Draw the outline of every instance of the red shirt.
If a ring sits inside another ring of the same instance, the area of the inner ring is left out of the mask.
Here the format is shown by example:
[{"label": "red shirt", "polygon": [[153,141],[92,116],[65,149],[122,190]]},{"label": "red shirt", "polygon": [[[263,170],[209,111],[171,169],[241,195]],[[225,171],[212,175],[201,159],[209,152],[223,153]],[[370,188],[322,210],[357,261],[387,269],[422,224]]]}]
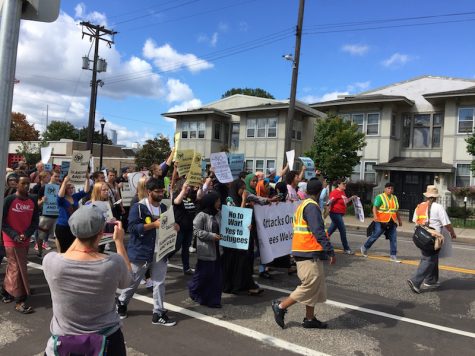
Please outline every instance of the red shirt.
[{"label": "red shirt", "polygon": [[[7,212],[3,217],[4,221],[9,227],[20,235],[25,233],[32,223],[35,206],[35,202],[30,198],[25,199],[25,200],[15,197],[11,203]],[[2,235],[5,248],[6,247],[24,247],[29,246],[30,240],[31,239],[27,238],[22,242],[15,242],[2,228]]]},{"label": "red shirt", "polygon": [[346,205],[344,201],[344,199],[346,200],[347,198],[344,191],[342,191],[338,189],[333,189],[335,190],[332,190],[329,196],[329,200],[331,201],[330,210],[331,213],[336,213],[345,214],[346,212]]}]

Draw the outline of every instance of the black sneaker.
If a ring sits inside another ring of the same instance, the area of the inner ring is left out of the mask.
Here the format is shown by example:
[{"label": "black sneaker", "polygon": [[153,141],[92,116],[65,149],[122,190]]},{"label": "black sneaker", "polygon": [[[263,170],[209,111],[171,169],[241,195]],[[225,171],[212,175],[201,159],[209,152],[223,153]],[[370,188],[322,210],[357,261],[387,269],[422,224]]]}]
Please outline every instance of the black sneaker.
[{"label": "black sneaker", "polygon": [[328,324],[320,321],[314,317],[313,319],[309,320],[306,318],[303,319],[303,321],[302,326],[305,328],[311,328],[326,329],[328,326]]},{"label": "black sneaker", "polygon": [[272,309],[274,313],[274,318],[276,323],[283,329],[284,329],[285,325],[284,319],[285,315],[286,312],[287,314],[287,309],[281,309],[279,306],[280,302],[279,300],[276,300],[272,301]]},{"label": "black sneaker", "polygon": [[126,319],[127,317],[127,305],[122,303],[117,299],[117,311],[121,320]]},{"label": "black sneaker", "polygon": [[152,322],[152,324],[157,325],[168,326],[168,327],[177,325],[176,324],[176,321],[173,320],[168,318],[169,317],[165,314],[160,315],[157,313],[153,313]]},{"label": "black sneaker", "polygon": [[415,293],[420,294],[421,292],[420,288],[416,286],[412,280],[410,279],[408,279],[407,282],[411,290]]}]

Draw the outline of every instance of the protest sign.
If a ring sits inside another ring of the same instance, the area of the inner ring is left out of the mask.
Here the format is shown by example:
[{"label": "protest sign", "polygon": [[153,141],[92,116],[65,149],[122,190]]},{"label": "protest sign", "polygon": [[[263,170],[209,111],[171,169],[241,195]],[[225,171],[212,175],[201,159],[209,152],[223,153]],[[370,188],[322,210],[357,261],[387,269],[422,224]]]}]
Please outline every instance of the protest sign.
[{"label": "protest sign", "polygon": [[225,152],[221,152],[217,153],[211,153],[210,157],[211,165],[214,169],[214,172],[219,182],[224,183],[228,183],[233,181],[233,177],[229,165],[227,156]]},{"label": "protest sign", "polygon": [[173,161],[176,161],[177,157],[177,153],[180,148],[180,142],[181,134],[180,132],[176,132],[174,136],[174,152]]},{"label": "protest sign", "polygon": [[90,172],[95,172],[94,161],[94,157],[91,155],[89,164],[90,168]]},{"label": "protest sign", "polygon": [[51,163],[45,163],[44,166],[44,170],[47,172],[52,172],[53,168],[53,164]]},{"label": "protest sign", "polygon": [[52,147],[48,146],[49,147],[41,147],[40,151],[41,153],[41,162],[44,164],[48,163],[49,159],[50,160],[52,152]]},{"label": "protest sign", "polygon": [[178,162],[177,167],[178,174],[180,177],[185,175],[189,172],[191,165],[193,161],[194,153],[195,153],[193,149],[188,149],[184,150],[181,150],[177,152],[177,156],[176,161]]},{"label": "protest sign", "polygon": [[288,164],[289,170],[293,170],[294,161],[295,157],[295,150],[291,150],[291,151],[286,152],[286,156]]},{"label": "protest sign", "polygon": [[221,212],[220,234],[222,238],[220,241],[221,246],[230,248],[247,250],[249,246],[250,234],[249,226],[251,225],[252,215],[252,209],[242,208],[224,205],[223,204]]},{"label": "protest sign", "polygon": [[68,161],[63,161],[61,162],[60,175],[60,180],[63,180],[64,178],[68,173],[70,166],[70,162]]},{"label": "protest sign", "polygon": [[156,251],[155,261],[159,261],[170,253],[174,251],[176,242],[177,235],[177,231],[175,229],[175,221],[173,209],[170,209],[160,215],[160,225],[159,229],[156,229],[156,240],[155,253]]},{"label": "protest sign", "polygon": [[363,206],[359,197],[356,197],[353,201],[354,205],[354,209],[356,218],[361,222],[364,222],[364,211]]},{"label": "protest sign", "polygon": [[236,179],[238,178],[240,173],[243,171],[244,167],[244,162],[245,158],[244,154],[239,154],[233,153],[229,155],[229,165],[233,178]]},{"label": "protest sign", "polygon": [[122,201],[123,206],[126,207],[130,207],[132,199],[135,195],[135,193],[132,188],[130,183],[128,182],[121,182],[122,186],[120,190]]},{"label": "protest sign", "polygon": [[70,182],[75,185],[84,184],[87,177],[88,166],[91,154],[90,151],[77,151],[73,151],[73,152],[68,175],[70,178]]},{"label": "protest sign", "polygon": [[42,209],[43,215],[47,215],[56,216],[59,214],[59,210],[57,202],[58,193],[60,188],[59,185],[55,184],[46,184],[45,187],[44,195],[44,199]]},{"label": "protest sign", "polygon": [[260,206],[255,204],[254,211],[260,250],[261,263],[266,264],[278,257],[290,254],[293,234],[293,228],[292,224],[295,211],[300,202],[284,203]]},{"label": "protest sign", "polygon": [[149,175],[149,172],[145,171],[140,171],[142,172],[136,172],[128,173],[128,181],[132,190],[134,195],[136,194],[137,190],[137,186],[140,179],[141,178]]},{"label": "protest sign", "polygon": [[201,165],[202,177],[205,178],[207,177],[207,162],[203,159],[202,158]]},{"label": "protest sign", "polygon": [[190,168],[186,176],[186,181],[188,185],[198,187],[202,182],[202,175],[201,160],[202,162],[201,154],[197,152],[195,152]]},{"label": "protest sign", "polygon": [[106,220],[107,221],[112,221],[115,219],[113,215],[111,207],[109,201],[95,201],[90,204],[92,204],[98,207],[102,210],[104,217]]},{"label": "protest sign", "polygon": [[307,157],[299,157],[299,158],[302,162],[305,165],[306,169],[304,173],[304,178],[308,180],[316,176],[315,171],[315,167],[314,163],[312,159]]}]

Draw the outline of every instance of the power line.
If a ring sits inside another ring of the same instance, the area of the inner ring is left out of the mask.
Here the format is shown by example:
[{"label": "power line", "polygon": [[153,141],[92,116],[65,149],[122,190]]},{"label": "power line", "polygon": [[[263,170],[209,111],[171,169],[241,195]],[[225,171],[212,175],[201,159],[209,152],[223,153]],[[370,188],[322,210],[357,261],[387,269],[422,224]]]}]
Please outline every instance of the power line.
[{"label": "power line", "polygon": [[157,4],[143,8],[130,11],[127,12],[110,15],[107,16],[108,18],[109,19],[125,17],[132,15],[130,14],[138,13],[149,10],[157,8],[170,3],[176,3],[176,0],[172,0],[159,4]]}]

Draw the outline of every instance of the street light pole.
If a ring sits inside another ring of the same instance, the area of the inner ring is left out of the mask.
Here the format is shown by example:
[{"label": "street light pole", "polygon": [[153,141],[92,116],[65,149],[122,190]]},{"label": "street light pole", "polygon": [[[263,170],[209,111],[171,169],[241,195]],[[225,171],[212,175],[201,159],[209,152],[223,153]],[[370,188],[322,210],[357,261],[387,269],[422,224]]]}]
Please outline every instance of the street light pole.
[{"label": "street light pole", "polygon": [[106,121],[103,117],[100,121],[101,129],[101,137],[100,154],[100,160],[99,169],[102,170],[103,164],[103,153],[104,135],[104,127],[106,123]]}]

